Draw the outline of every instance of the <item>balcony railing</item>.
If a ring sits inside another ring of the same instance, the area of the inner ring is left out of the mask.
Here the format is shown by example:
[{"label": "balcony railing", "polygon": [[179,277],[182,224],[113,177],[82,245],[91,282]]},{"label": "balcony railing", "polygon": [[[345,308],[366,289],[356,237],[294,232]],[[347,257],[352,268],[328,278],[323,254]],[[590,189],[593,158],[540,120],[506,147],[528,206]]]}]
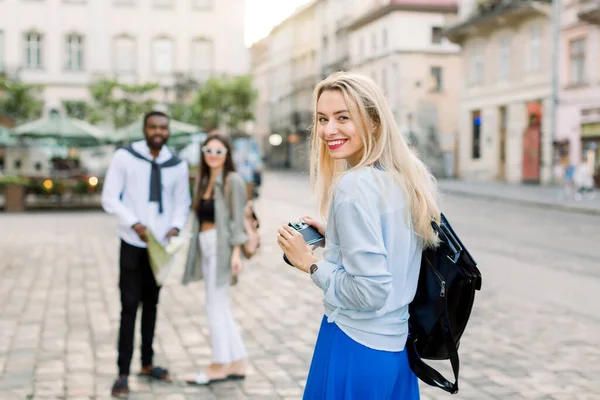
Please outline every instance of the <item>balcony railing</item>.
[{"label": "balcony railing", "polygon": [[473,18],[485,16],[491,13],[502,13],[503,11],[518,8],[529,7],[537,5],[551,4],[553,0],[478,0],[474,9],[471,14],[466,17],[467,20]]},{"label": "balcony railing", "polygon": [[580,8],[578,14],[578,16],[581,20],[595,24],[600,24],[600,0],[580,0]]},{"label": "balcony railing", "polygon": [[516,21],[518,18],[526,18],[540,13],[549,12],[552,0],[479,0],[470,14],[468,14],[458,23],[445,29],[444,35],[454,42],[459,42],[472,31],[472,28],[477,27],[486,30],[492,30],[504,26],[512,21]]}]

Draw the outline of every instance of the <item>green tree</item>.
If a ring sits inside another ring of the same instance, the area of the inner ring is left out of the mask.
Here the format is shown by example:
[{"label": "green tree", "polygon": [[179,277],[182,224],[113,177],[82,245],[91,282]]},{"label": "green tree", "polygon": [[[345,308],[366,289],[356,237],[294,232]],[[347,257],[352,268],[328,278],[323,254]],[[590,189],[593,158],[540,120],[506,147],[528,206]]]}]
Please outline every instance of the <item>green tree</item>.
[{"label": "green tree", "polygon": [[40,118],[42,114],[43,104],[39,97],[43,86],[27,84],[16,81],[0,78],[0,115],[9,117],[17,124],[33,119]]},{"label": "green tree", "polygon": [[155,103],[148,95],[160,86],[154,83],[139,84],[123,84],[116,81],[103,79],[90,86],[90,92],[94,105],[88,117],[90,122],[95,123],[102,121],[110,121],[116,129],[125,126],[135,121],[141,115],[146,112],[151,111]]},{"label": "green tree", "polygon": [[237,76],[229,80],[227,85],[230,102],[228,111],[229,113],[229,117],[227,123],[228,127],[232,128],[236,128],[243,123],[254,119],[253,107],[258,97],[258,91],[253,87],[251,76],[246,75],[244,76]]},{"label": "green tree", "polygon": [[193,107],[188,104],[178,103],[174,103],[170,105],[169,110],[170,116],[172,119],[188,123],[192,123],[193,119]]},{"label": "green tree", "polygon": [[152,99],[148,97],[150,93],[159,87],[159,85],[155,83],[148,83],[139,85],[121,84],[118,86],[122,93],[122,97],[118,100],[115,118],[115,126],[118,128],[125,126],[135,121],[141,115],[152,110],[156,102]]},{"label": "green tree", "polygon": [[64,101],[62,102],[66,115],[71,117],[83,120],[86,120],[89,110],[89,104],[85,101]]},{"label": "green tree", "polygon": [[93,106],[88,116],[89,123],[95,124],[99,122],[108,120],[114,123],[114,117],[118,106],[114,93],[119,84],[115,81],[103,79],[89,86],[90,94],[93,102]]},{"label": "green tree", "polygon": [[243,123],[254,118],[252,109],[258,97],[258,92],[252,85],[252,81],[250,76],[239,76],[233,77],[222,76],[209,79],[203,87],[199,89],[192,104],[192,113],[191,122],[201,125],[206,132],[216,128],[223,124],[230,128],[237,128]]}]

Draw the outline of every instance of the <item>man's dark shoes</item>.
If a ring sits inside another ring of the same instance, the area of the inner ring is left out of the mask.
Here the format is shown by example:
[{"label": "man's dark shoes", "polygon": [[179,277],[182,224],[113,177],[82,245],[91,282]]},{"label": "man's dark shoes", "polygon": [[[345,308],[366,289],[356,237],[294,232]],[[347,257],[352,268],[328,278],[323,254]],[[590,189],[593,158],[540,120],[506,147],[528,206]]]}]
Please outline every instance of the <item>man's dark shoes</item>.
[{"label": "man's dark shoes", "polygon": [[129,393],[128,382],[128,378],[125,376],[120,376],[115,382],[112,388],[112,392],[111,393],[113,397],[120,398],[125,398],[127,397]]},{"label": "man's dark shoes", "polygon": [[166,382],[171,382],[171,378],[170,378],[168,370],[158,366],[150,366],[152,365],[143,367],[141,371],[138,375]]}]

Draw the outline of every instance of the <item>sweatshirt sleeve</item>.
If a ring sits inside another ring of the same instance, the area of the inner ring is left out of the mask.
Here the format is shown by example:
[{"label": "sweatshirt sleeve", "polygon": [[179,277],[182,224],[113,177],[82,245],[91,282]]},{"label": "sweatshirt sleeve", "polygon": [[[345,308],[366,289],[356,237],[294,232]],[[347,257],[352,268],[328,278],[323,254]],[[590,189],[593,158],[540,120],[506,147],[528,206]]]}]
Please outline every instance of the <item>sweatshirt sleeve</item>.
[{"label": "sweatshirt sleeve", "polygon": [[115,215],[121,225],[130,227],[139,221],[138,218],[133,211],[128,209],[123,203],[121,199],[122,192],[125,188],[126,178],[126,166],[124,162],[122,151],[117,151],[113,157],[106,174],[101,199],[103,208],[107,213]]},{"label": "sweatshirt sleeve", "polygon": [[339,265],[326,260],[318,262],[318,269],[312,276],[314,283],[324,291],[326,301],[335,307],[365,311],[373,311],[381,309],[385,304],[392,289],[392,276],[387,267],[387,252],[384,244],[380,216],[375,206],[367,201],[351,197],[344,197],[338,204],[334,204],[333,222],[338,236],[342,261]]}]

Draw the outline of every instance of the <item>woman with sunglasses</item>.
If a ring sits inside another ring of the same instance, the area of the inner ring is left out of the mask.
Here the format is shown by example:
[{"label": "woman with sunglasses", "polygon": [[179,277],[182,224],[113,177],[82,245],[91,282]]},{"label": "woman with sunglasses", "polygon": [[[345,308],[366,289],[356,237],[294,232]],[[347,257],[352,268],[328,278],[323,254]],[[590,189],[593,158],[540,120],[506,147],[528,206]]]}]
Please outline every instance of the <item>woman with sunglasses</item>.
[{"label": "woman with sunglasses", "polygon": [[212,352],[212,362],[204,371],[197,373],[195,377],[187,381],[190,385],[205,385],[230,379],[243,379],[245,376],[247,352],[237,325],[230,310],[228,295],[228,287],[242,270],[241,246],[248,240],[243,226],[244,209],[246,202],[246,190],[243,178],[235,169],[231,153],[231,146],[228,139],[218,134],[211,134],[201,146],[201,156],[199,172],[195,185],[192,209],[195,215],[183,283],[204,279],[206,290],[205,308],[207,324],[210,332]]}]

